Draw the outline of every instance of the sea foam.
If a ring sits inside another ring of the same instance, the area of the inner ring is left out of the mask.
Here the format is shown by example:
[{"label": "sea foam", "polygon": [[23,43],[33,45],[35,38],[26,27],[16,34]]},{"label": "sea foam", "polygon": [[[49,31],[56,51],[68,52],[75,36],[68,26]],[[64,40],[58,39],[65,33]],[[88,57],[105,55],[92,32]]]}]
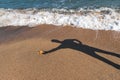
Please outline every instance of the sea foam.
[{"label": "sea foam", "polygon": [[111,30],[120,31],[120,14],[118,9],[118,11],[114,9],[106,8],[100,8],[102,9],[86,10],[82,9],[78,10],[72,10],[58,9],[46,10],[30,9],[21,9],[23,10],[17,9],[0,9],[0,27],[13,26],[26,26],[33,27],[37,25],[44,24],[50,24],[60,26],[64,26],[68,25],[79,28],[84,28],[96,30]]}]

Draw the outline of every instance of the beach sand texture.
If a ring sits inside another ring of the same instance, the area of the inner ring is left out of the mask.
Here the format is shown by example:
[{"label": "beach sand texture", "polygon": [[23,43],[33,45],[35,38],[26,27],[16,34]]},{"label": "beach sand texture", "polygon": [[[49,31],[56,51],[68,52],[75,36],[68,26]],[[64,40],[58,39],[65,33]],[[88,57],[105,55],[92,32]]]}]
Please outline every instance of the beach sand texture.
[{"label": "beach sand texture", "polygon": [[[77,28],[69,27],[70,26],[62,27],[58,27],[51,25],[40,25],[36,27],[15,27],[11,26],[7,27],[1,27],[0,30],[0,80],[120,80],[120,32],[112,31],[93,30]],[[39,55],[37,51],[42,50],[46,52],[46,54]]]}]

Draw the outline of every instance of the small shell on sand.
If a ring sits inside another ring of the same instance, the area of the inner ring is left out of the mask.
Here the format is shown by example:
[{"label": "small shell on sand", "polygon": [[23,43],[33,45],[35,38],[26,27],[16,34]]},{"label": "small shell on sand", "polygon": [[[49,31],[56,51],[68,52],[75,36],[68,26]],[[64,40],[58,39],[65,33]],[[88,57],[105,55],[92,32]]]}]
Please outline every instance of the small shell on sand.
[{"label": "small shell on sand", "polygon": [[41,50],[37,52],[39,53],[37,54],[41,55],[45,52],[42,50]]}]

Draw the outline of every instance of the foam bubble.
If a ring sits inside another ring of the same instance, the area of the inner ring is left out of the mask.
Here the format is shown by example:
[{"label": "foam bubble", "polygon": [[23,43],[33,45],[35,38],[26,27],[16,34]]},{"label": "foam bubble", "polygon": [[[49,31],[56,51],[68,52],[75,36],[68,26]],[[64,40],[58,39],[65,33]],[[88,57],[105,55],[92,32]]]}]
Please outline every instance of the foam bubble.
[{"label": "foam bubble", "polygon": [[29,9],[17,10],[19,9],[0,9],[0,27],[11,26],[26,26],[33,27],[37,25],[44,24],[50,24],[60,26],[64,26],[68,25],[79,28],[86,28],[96,30],[113,30],[120,31],[120,13],[115,11],[114,9],[102,8],[101,9],[91,10],[82,10],[84,9],[76,10],[67,10],[61,9],[45,10]]}]

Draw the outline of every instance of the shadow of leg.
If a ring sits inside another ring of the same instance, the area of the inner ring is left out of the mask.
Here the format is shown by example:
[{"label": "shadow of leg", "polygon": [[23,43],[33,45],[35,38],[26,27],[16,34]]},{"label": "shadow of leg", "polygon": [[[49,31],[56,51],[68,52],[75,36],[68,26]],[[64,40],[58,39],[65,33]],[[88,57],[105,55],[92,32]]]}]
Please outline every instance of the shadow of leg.
[{"label": "shadow of leg", "polygon": [[101,61],[102,61],[112,66],[117,69],[120,69],[120,65],[113,62],[107,59],[96,54],[92,55],[92,56],[100,60]]}]

